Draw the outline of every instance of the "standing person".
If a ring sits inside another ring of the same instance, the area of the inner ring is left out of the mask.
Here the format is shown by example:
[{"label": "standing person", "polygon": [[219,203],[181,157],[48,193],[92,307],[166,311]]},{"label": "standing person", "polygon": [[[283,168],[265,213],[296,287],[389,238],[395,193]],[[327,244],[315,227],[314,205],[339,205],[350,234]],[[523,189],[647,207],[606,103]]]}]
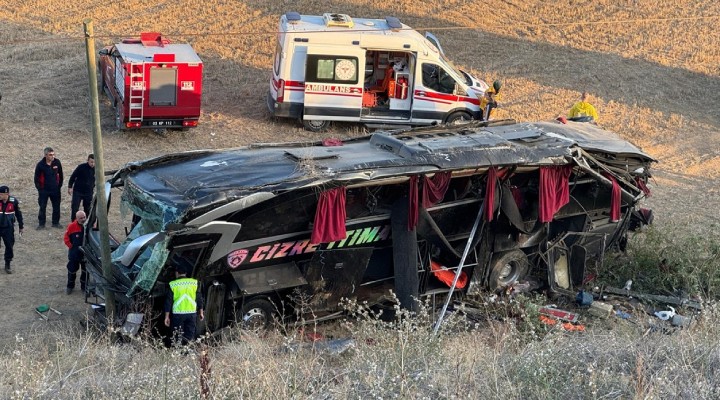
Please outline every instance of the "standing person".
[{"label": "standing person", "polygon": [[68,279],[66,289],[66,294],[71,294],[74,289],[75,285],[76,276],[78,269],[82,269],[80,279],[81,290],[86,291],[87,274],[83,260],[83,255],[80,249],[82,244],[84,235],[83,226],[86,220],[86,214],[82,211],[77,211],[75,220],[67,227],[64,237],[64,242],[68,248],[68,261],[67,265],[68,275]]},{"label": "standing person", "polygon": [[200,320],[204,320],[204,313],[203,300],[201,288],[197,280],[186,276],[191,273],[192,269],[188,264],[181,264],[176,267],[176,279],[169,283],[170,290],[167,292],[165,303],[165,325],[172,328],[174,340],[176,333],[182,335],[182,344],[184,345],[195,339],[196,325],[196,313],[199,313]]},{"label": "standing person", "polygon": [[0,236],[5,247],[4,257],[5,263],[5,271],[8,275],[12,273],[11,262],[14,256],[13,248],[15,239],[14,232],[15,220],[17,220],[20,234],[21,236],[24,228],[23,219],[18,200],[10,196],[8,186],[0,186]]},{"label": "standing person", "polygon": [[585,122],[597,122],[598,118],[598,114],[595,108],[589,101],[590,96],[588,92],[583,92],[581,96],[581,100],[573,105],[568,114],[568,119],[576,121]]},{"label": "standing person", "polygon": [[55,158],[55,151],[50,147],[44,148],[44,157],[38,163],[35,168],[34,179],[35,186],[38,191],[38,204],[39,206],[38,219],[39,224],[37,229],[44,229],[46,224],[46,211],[48,199],[52,202],[52,226],[56,228],[63,228],[60,224],[60,210],[61,194],[60,190],[62,186],[64,177],[61,163],[59,159]]},{"label": "standing person", "polygon": [[71,222],[74,221],[81,202],[86,215],[89,213],[95,182],[95,162],[93,154],[89,154],[86,162],[77,166],[71,175],[68,182],[68,195],[72,196],[71,203]]},{"label": "standing person", "polygon": [[493,109],[498,107],[498,102],[501,96],[500,94],[500,90],[502,86],[502,82],[499,80],[495,80],[492,86],[486,90],[483,96],[480,101],[480,108],[483,114],[483,120],[488,122]]}]

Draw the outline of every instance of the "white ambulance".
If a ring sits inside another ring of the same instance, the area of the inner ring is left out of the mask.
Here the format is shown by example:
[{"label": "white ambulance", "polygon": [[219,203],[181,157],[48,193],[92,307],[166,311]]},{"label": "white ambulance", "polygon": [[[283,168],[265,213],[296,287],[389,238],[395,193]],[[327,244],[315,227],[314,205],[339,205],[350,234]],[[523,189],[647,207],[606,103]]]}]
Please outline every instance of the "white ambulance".
[{"label": "white ambulance", "polygon": [[455,67],[445,56],[436,38],[428,32],[425,37],[394,17],[382,19],[354,19],[347,15],[326,13],[321,16],[301,15],[295,12],[289,12],[281,16],[267,107],[275,117],[300,118],[308,130],[324,131],[332,121],[357,121],[373,127],[424,125],[482,118],[479,101],[488,87],[486,83]]}]

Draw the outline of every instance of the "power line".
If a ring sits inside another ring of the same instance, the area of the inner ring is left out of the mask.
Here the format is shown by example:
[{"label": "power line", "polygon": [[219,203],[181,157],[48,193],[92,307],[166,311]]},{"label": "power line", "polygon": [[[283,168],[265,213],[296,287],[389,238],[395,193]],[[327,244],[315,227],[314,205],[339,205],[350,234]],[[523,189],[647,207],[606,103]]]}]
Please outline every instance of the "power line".
[{"label": "power line", "polygon": [[[654,23],[659,22],[688,21],[720,19],[720,15],[710,15],[708,16],[672,17],[664,18],[645,18],[614,20],[583,21],[533,23],[515,22],[507,27],[552,27],[592,25],[603,25],[637,23],[649,22]],[[282,33],[274,30],[272,31],[253,31],[221,32],[179,32],[163,34],[167,37],[201,37],[224,36],[261,36],[276,35]],[[85,40],[84,36],[66,36],[57,37],[0,41],[0,45],[57,42],[80,41]],[[447,31],[460,30],[481,30],[481,27],[465,26],[431,26],[427,27],[404,28],[399,30]],[[94,39],[113,39],[121,37],[128,38],[140,37],[140,33],[122,34],[114,34],[94,35]],[[328,32],[323,30],[306,30],[295,32],[281,32],[287,34],[307,34]],[[368,32],[363,29],[348,29],[343,32]]]}]

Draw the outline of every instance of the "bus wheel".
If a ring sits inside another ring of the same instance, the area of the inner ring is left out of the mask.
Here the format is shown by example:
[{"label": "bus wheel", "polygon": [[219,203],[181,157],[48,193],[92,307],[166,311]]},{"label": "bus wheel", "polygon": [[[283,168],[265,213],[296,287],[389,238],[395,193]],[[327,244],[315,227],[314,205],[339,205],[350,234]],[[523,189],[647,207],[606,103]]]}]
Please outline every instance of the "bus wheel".
[{"label": "bus wheel", "polygon": [[529,268],[529,262],[527,257],[522,250],[512,250],[512,251],[496,254],[491,261],[490,266],[491,270],[489,275],[488,288],[494,290],[505,287],[514,283],[525,277]]},{"label": "bus wheel", "polygon": [[268,328],[272,320],[275,308],[272,302],[266,298],[258,297],[245,302],[240,309],[239,317],[240,317],[238,322],[243,329],[256,330],[263,330]]},{"label": "bus wheel", "polygon": [[463,111],[458,111],[451,114],[447,117],[446,122],[448,124],[455,124],[467,122],[472,120],[472,116],[468,113]]},{"label": "bus wheel", "polygon": [[330,125],[330,121],[324,120],[303,120],[303,124],[306,129],[313,132],[323,132],[328,129]]}]

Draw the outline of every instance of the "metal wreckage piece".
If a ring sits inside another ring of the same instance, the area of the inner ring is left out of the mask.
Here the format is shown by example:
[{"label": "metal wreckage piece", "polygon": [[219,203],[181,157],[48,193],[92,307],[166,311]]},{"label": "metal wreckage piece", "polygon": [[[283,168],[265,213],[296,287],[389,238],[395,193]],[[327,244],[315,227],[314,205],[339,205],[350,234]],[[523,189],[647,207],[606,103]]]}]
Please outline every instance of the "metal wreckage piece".
[{"label": "metal wreckage piece", "polygon": [[[388,300],[391,289],[403,307],[414,309],[416,298],[454,293],[469,294],[514,284],[532,272],[545,271],[550,288],[570,293],[583,281],[586,262],[601,259],[607,249],[624,249],[628,231],[652,220],[650,211],[639,212],[638,202],[649,193],[650,166],[656,160],[619,136],[588,123],[518,123],[508,120],[374,133],[365,137],[336,141],[341,146],[323,146],[322,142],[260,144],[234,149],[184,152],[128,164],[107,180],[115,199],[110,204],[123,211],[126,239],[111,239],[114,284],[103,280],[95,212],[91,213],[83,247],[98,293],[112,289],[120,306],[135,310],[143,304],[159,310],[174,264],[190,263],[206,294],[206,323],[201,329],[215,331],[234,322],[268,324],[272,316],[293,316],[312,309],[314,319],[340,314],[342,298],[373,304]],[[317,213],[338,211],[317,207],[321,193],[337,188],[344,189],[345,238],[322,243],[310,243]],[[540,183],[541,168],[566,167],[568,176],[563,184],[569,192],[569,202],[555,211],[547,222],[540,222],[540,204],[548,189]],[[435,204],[419,204],[417,226],[407,230],[412,213],[410,184],[419,177],[418,194],[435,175],[448,176],[447,186]],[[488,185],[488,176],[496,176],[496,183]]]}]

